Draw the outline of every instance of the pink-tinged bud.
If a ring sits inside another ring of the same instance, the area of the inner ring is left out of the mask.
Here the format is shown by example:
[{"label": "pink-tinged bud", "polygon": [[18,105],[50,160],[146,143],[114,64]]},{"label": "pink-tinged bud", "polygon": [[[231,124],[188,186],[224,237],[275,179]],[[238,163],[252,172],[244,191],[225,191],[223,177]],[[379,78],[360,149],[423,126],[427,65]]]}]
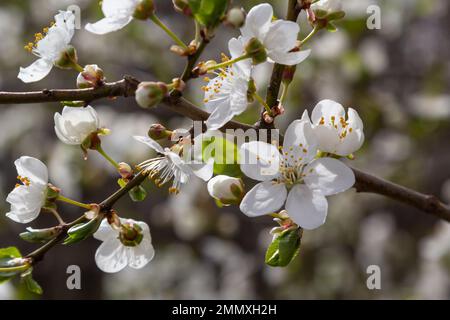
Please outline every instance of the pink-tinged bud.
[{"label": "pink-tinged bud", "polygon": [[265,123],[269,124],[273,123],[274,119],[266,110],[263,114],[263,119]]},{"label": "pink-tinged bud", "polygon": [[83,71],[79,73],[78,77],[77,78],[77,87],[81,89],[84,88],[97,88],[103,85],[105,81],[104,74],[103,70],[102,69],[98,67],[99,66],[94,64],[92,65],[87,65],[85,66]]},{"label": "pink-tinged bud", "polygon": [[284,106],[280,103],[277,103],[279,104],[271,109],[272,113],[272,116],[275,117],[279,115],[282,115],[285,111],[285,110]]},{"label": "pink-tinged bud", "polygon": [[175,10],[189,16],[192,14],[189,4],[188,0],[172,0]]},{"label": "pink-tinged bud", "polygon": [[172,131],[165,129],[167,128],[160,124],[154,124],[150,126],[150,128],[148,132],[148,136],[154,140],[160,140],[171,137],[172,133]]},{"label": "pink-tinged bud", "polygon": [[244,196],[244,185],[241,179],[227,176],[225,175],[219,175],[209,180],[207,186],[208,192],[213,198],[219,201],[224,205],[239,204]]},{"label": "pink-tinged bud", "polygon": [[117,170],[122,178],[126,180],[133,176],[133,170],[130,165],[124,162],[122,162],[117,165],[119,165]]},{"label": "pink-tinged bud", "polygon": [[226,17],[226,24],[227,24],[234,27],[235,28],[240,28],[244,25],[246,17],[246,15],[245,11],[241,8],[236,7],[229,10]]},{"label": "pink-tinged bud", "polygon": [[138,87],[135,94],[135,98],[138,104],[143,108],[150,108],[155,106],[161,102],[168,92],[168,88],[166,84],[161,82],[141,82]]}]

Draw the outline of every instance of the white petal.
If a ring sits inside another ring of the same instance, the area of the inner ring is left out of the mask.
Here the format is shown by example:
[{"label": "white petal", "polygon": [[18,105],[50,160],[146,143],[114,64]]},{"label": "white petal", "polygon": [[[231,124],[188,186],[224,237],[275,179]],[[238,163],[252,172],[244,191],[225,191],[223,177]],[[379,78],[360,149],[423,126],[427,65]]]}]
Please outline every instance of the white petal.
[{"label": "white petal", "polygon": [[286,161],[291,165],[295,165],[307,163],[313,159],[317,152],[317,140],[315,136],[310,122],[306,120],[294,120],[289,126],[286,131],[283,146],[283,155]]},{"label": "white petal", "polygon": [[10,212],[6,213],[6,217],[7,217],[17,223],[20,223],[24,224],[29,223],[36,219],[39,215],[41,209],[27,210],[18,210],[12,207]]},{"label": "white petal", "polygon": [[50,72],[53,66],[53,62],[43,59],[39,59],[29,66],[25,68],[20,67],[20,71],[18,75],[19,79],[26,83],[36,82],[46,77]]},{"label": "white petal", "polygon": [[326,196],[336,194],[345,191],[353,186],[355,182],[355,177],[353,171],[341,161],[333,158],[321,158],[314,161],[306,167],[304,171],[306,175],[304,179],[305,182],[311,190],[317,191]]},{"label": "white petal", "polygon": [[23,156],[18,159],[14,163],[16,167],[19,176],[25,177],[29,179],[33,182],[38,183],[42,185],[47,185],[48,181],[48,170],[45,164],[39,160],[35,158],[26,156]]},{"label": "white petal", "polygon": [[94,238],[102,241],[106,241],[109,239],[113,238],[117,238],[119,234],[119,231],[112,228],[110,224],[108,223],[107,219],[103,219],[97,231],[93,234]]},{"label": "white petal", "polygon": [[319,192],[310,190],[306,185],[295,185],[289,193],[286,203],[286,209],[289,215],[296,224],[307,230],[312,230],[322,225],[326,221],[328,205],[327,199]]},{"label": "white petal", "polygon": [[[239,39],[233,38],[229,41],[228,46],[232,60],[241,56],[245,53],[245,45],[244,41],[249,41],[242,37],[237,38]],[[233,64],[232,68],[236,75],[241,75],[247,82],[247,86],[248,88],[248,83],[251,73],[251,69],[252,63],[251,59],[246,59]]]},{"label": "white petal", "polygon": [[126,248],[128,249],[128,265],[132,268],[137,269],[141,269],[151,261],[155,255],[155,251],[151,243],[150,239],[144,238],[138,246]]},{"label": "white petal", "polygon": [[132,18],[130,15],[126,17],[106,17],[93,24],[89,23],[85,26],[85,29],[90,32],[96,34],[101,35],[116,31],[121,29],[131,22]]},{"label": "white petal", "polygon": [[216,109],[212,111],[212,112],[208,118],[205,123],[207,127],[208,130],[217,130],[219,129],[228,122],[234,117],[234,113],[230,106],[230,100],[226,99],[225,99],[216,105]]},{"label": "white petal", "polygon": [[335,152],[334,153],[341,156],[346,156],[351,154],[355,152],[360,149],[363,144],[364,140],[364,133],[360,130],[353,130],[353,131],[349,133],[348,130],[346,136],[337,147]]},{"label": "white petal", "polygon": [[313,128],[313,130],[318,142],[318,147],[321,151],[333,153],[333,154],[337,154],[339,146],[340,146],[341,142],[338,129],[331,126],[322,125],[318,125]]},{"label": "white petal", "polygon": [[210,158],[206,163],[195,164],[191,164],[192,169],[195,175],[205,181],[206,181],[210,180],[213,175],[214,162],[214,158]]},{"label": "white petal", "polygon": [[132,16],[136,8],[140,1],[141,0],[102,0],[102,10],[105,16],[108,17],[131,16]]},{"label": "white petal", "polygon": [[273,60],[275,62],[280,64],[292,66],[300,63],[306,59],[310,54],[311,50],[306,50],[294,52],[285,52],[277,51],[275,50],[268,53],[269,58]]},{"label": "white petal", "polygon": [[251,141],[242,145],[240,149],[240,168],[245,175],[255,180],[264,181],[271,180],[279,175],[280,158],[280,154],[276,146],[260,141]]},{"label": "white petal", "polygon": [[152,139],[148,137],[142,136],[133,136],[134,139],[140,142],[145,144],[157,152],[161,154],[165,154],[165,152],[164,150],[159,143]]},{"label": "white petal", "polygon": [[342,105],[332,100],[327,100],[327,99],[319,102],[314,108],[312,114],[312,121],[314,125],[318,125],[322,117],[324,118],[326,123],[333,115],[336,119],[337,122],[341,116],[345,118],[345,110]]},{"label": "white petal", "polygon": [[264,40],[264,45],[269,52],[273,50],[286,53],[293,49],[296,45],[298,35],[300,28],[298,24],[291,21],[277,20],[271,24],[269,29]]},{"label": "white petal", "polygon": [[273,10],[271,5],[267,3],[263,3],[256,6],[251,9],[248,14],[246,18],[245,25],[241,28],[241,32],[244,37],[250,38],[255,37],[263,41],[265,35],[269,29],[270,25],[273,15]]},{"label": "white petal", "polygon": [[127,247],[123,246],[119,239],[115,238],[111,238],[101,244],[97,250],[95,256],[95,260],[98,267],[100,269],[104,272],[110,273],[114,273],[119,271],[126,267],[128,263],[127,259],[126,248]]},{"label": "white petal", "polygon": [[65,122],[61,115],[62,114],[56,113],[55,112],[54,119],[55,127],[54,125],[55,132],[57,136],[63,143],[71,145],[77,145],[78,143],[77,141],[73,141],[71,140],[67,137],[68,135],[66,129],[65,131],[64,122]]},{"label": "white petal", "polygon": [[283,184],[276,183],[272,181],[267,181],[259,183],[248,192],[243,199],[240,205],[240,210],[248,216],[253,217],[259,216],[275,212],[282,207],[286,199],[287,193],[285,185]]}]

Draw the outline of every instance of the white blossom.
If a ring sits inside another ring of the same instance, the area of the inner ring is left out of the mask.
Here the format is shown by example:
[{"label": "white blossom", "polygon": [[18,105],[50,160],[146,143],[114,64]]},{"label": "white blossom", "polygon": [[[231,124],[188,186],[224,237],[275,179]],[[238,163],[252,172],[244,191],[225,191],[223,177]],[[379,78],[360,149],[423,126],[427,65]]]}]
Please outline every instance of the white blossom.
[{"label": "white blossom", "polygon": [[[233,64],[232,66],[222,70],[216,77],[210,80],[207,86],[203,87],[205,94],[204,100],[207,111],[211,113],[206,122],[208,130],[216,130],[220,128],[235,116],[240,114],[246,110],[248,103],[247,98],[251,69],[251,59],[246,59]],[[242,37],[231,39],[228,44],[229,49],[232,59],[239,58],[244,50],[244,45]]]},{"label": "white blossom", "polygon": [[[342,156],[347,156],[360,149],[364,141],[363,123],[356,110],[349,107],[347,115],[342,105],[332,100],[322,100],[317,104],[313,110],[311,119],[314,133],[318,141],[318,147],[320,151],[326,152]],[[309,120],[307,112],[302,117]]]},{"label": "white blossom", "polygon": [[37,34],[36,39],[36,43],[27,45],[27,49],[40,58],[26,68],[20,68],[18,78],[27,83],[39,81],[48,75],[53,67],[58,61],[68,48],[75,31],[75,15],[70,11],[62,11],[55,16],[55,23],[47,31],[45,35],[41,34]]},{"label": "white blossom", "polygon": [[91,106],[83,107],[73,107],[65,106],[63,109],[62,114],[56,113],[54,114],[55,130],[56,134],[63,143],[71,145],[81,145],[86,138],[93,133],[97,132],[99,128],[99,119],[96,111]]},{"label": "white blossom", "polygon": [[[213,164],[214,159],[211,159],[205,163],[203,162],[198,163],[194,162],[186,161],[181,157],[179,152],[174,151],[169,148],[164,148],[157,142],[149,137],[141,136],[134,136],[133,138],[138,141],[145,144],[158,153],[157,157],[145,161],[138,165],[139,168],[143,170],[148,171],[151,178],[155,178],[155,183],[159,186],[163,186],[173,178],[172,186],[168,189],[172,193],[178,193],[182,184],[187,184],[192,176],[196,176],[207,182],[213,175]],[[174,145],[178,148],[181,146]]]},{"label": "white blossom", "polygon": [[23,223],[28,223],[37,218],[46,201],[46,193],[48,182],[48,169],[40,160],[27,156],[23,156],[15,161],[18,177],[22,184],[17,184],[14,190],[10,192],[6,200],[11,206],[10,212],[7,213],[6,216],[16,222]]},{"label": "white blossom", "polygon": [[105,218],[94,235],[95,238],[103,242],[96,251],[95,256],[95,260],[98,267],[103,271],[109,273],[114,273],[123,269],[127,266],[136,269],[141,269],[153,259],[155,252],[152,243],[149,227],[145,222],[140,222],[129,219],[120,219],[122,226],[126,226],[127,230],[131,231],[132,240],[128,234],[120,231],[111,227]]},{"label": "white blossom", "polygon": [[102,0],[102,10],[104,14],[105,18],[102,19],[95,23],[89,23],[84,27],[88,31],[100,35],[116,31],[121,29],[131,22],[136,9],[140,2],[139,0]]},{"label": "white blossom", "polygon": [[297,23],[280,19],[273,21],[273,9],[271,5],[267,3],[263,3],[252,8],[247,15],[245,24],[241,29],[242,36],[246,39],[256,38],[262,43],[266,50],[270,60],[274,62],[286,65],[295,65],[306,59],[310,55],[310,50],[296,51],[291,52],[297,45],[297,39],[300,28]]},{"label": "white blossom", "polygon": [[327,196],[342,192],[353,186],[355,179],[352,170],[339,160],[331,158],[315,158],[317,151],[317,143],[310,124],[306,119],[294,121],[287,129],[284,140],[284,144],[280,151],[276,146],[259,141],[253,141],[242,145],[240,150],[241,170],[247,176],[255,180],[261,181],[247,193],[241,203],[240,208],[242,212],[251,217],[272,213],[278,210],[284,205],[293,221],[305,229],[314,229],[325,223],[328,207]]},{"label": "white blossom", "polygon": [[341,0],[320,0],[312,4],[310,8],[314,11],[324,12],[324,15],[327,15],[339,12],[343,11],[342,10],[342,4]]}]

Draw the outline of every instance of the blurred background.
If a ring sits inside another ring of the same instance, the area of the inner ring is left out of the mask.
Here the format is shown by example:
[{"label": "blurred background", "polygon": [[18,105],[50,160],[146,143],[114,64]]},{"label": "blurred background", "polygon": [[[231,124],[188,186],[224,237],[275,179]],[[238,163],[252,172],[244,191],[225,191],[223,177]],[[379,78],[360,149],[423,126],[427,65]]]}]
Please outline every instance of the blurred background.
[{"label": "blurred background", "polygon": [[[272,268],[264,264],[264,254],[271,237],[268,232],[274,225],[269,216],[250,220],[235,207],[218,208],[206,192],[206,184],[194,180],[177,196],[168,196],[166,188],[158,189],[148,182],[149,196],[145,202],[137,204],[124,197],[116,207],[120,215],[149,222],[157,255],[143,270],[127,270],[111,275],[102,273],[95,265],[94,254],[100,242],[92,238],[69,247],[59,246],[53,249],[35,269],[34,278],[43,286],[44,294],[40,297],[29,294],[17,280],[0,285],[0,299],[307,299],[417,299],[450,299],[450,225],[415,209],[377,195],[359,195],[352,190],[331,198],[327,223],[317,230],[304,232],[300,254],[287,269]],[[339,31],[335,33],[322,32],[308,44],[313,50],[310,58],[300,64],[286,104],[286,114],[278,119],[281,129],[324,98],[333,99],[358,110],[365,124],[366,141],[353,166],[424,192],[437,195],[445,201],[450,202],[450,40],[450,3],[445,0],[342,0],[347,16],[337,23]],[[61,110],[59,103],[43,104],[0,106],[0,247],[17,246],[24,254],[36,247],[17,237],[27,226],[14,223],[3,215],[10,209],[4,199],[16,182],[13,161],[22,155],[36,156],[49,166],[51,182],[63,189],[65,195],[88,203],[100,201],[117,189],[115,173],[93,152],[85,162],[80,150],[63,144],[55,137],[53,126],[53,113]],[[79,29],[72,43],[78,48],[80,64],[99,63],[110,81],[120,80],[125,73],[143,80],[169,81],[182,73],[184,61],[168,51],[171,41],[155,25],[134,20],[126,29],[100,37]],[[22,48],[38,32],[48,25],[57,11],[75,3],[82,8],[82,25],[103,17],[97,0],[1,0],[0,7],[0,91],[23,91],[47,88],[74,88],[76,76],[74,72],[55,69],[42,82],[26,85],[16,78],[20,66],[28,66],[35,58]],[[130,139],[133,134],[145,135],[150,125],[159,122],[171,128],[189,127],[191,122],[160,107],[149,112],[141,110],[132,99],[119,98],[114,100],[100,100],[92,104],[99,112],[102,125],[112,130],[112,135],[103,139],[104,147],[116,160],[135,164],[151,156],[151,150]],[[156,0],[158,16],[188,43],[194,37],[193,21],[173,10],[171,1]],[[218,59],[220,52],[227,52],[227,40],[239,32],[223,25],[204,54],[203,59]],[[381,7],[381,30],[370,30],[366,27],[367,9],[372,3]],[[67,290],[68,265],[78,265],[81,269],[81,290]],[[367,290],[368,265],[378,265],[381,269],[381,290]],[[271,64],[257,67],[256,80],[263,95],[270,75]],[[201,79],[189,83],[187,97],[200,105],[202,100]],[[260,109],[255,106],[238,119],[248,123],[255,123]],[[287,0],[270,1],[279,17],[284,17]],[[63,207],[62,215],[70,220],[83,213],[71,207]],[[52,217],[42,216],[30,226],[41,227],[53,225]],[[248,9],[262,1],[233,1],[233,5]],[[299,20],[304,36],[310,32],[304,11]]]}]

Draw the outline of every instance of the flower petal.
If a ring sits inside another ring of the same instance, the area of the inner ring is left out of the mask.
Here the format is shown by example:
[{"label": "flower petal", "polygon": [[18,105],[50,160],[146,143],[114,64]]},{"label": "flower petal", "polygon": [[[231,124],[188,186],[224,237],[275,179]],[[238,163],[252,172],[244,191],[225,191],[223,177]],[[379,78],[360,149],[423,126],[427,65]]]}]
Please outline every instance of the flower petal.
[{"label": "flower petal", "polygon": [[194,163],[190,164],[195,175],[205,181],[209,181],[213,175],[214,162],[214,158],[210,158],[206,163],[202,163],[196,164]]},{"label": "flower petal", "polygon": [[118,238],[111,238],[101,244],[97,250],[95,254],[95,260],[98,268],[107,273],[114,273],[120,271],[128,265],[126,247],[124,247]]},{"label": "flower petal", "polygon": [[333,115],[337,120],[341,117],[345,117],[345,111],[344,107],[340,104],[332,100],[325,99],[319,102],[314,108],[312,114],[312,122],[314,125],[318,125],[322,117],[325,119],[325,122],[328,122]]},{"label": "flower petal", "polygon": [[208,130],[217,130],[219,129],[228,122],[234,117],[234,113],[230,106],[230,101],[229,99],[225,99],[216,105],[216,107],[205,122]]},{"label": "flower petal", "polygon": [[327,199],[319,192],[310,190],[306,185],[296,185],[290,190],[286,203],[286,209],[293,221],[301,227],[307,230],[312,230],[322,225],[326,221],[328,206]]},{"label": "flower petal", "polygon": [[286,200],[287,192],[286,188],[284,184],[276,183],[272,181],[267,181],[259,183],[248,192],[243,199],[240,205],[240,210],[245,214],[250,217],[254,217],[272,213],[276,211],[281,208]]},{"label": "flower petal", "polygon": [[249,12],[246,18],[245,25],[241,28],[241,32],[244,37],[250,38],[255,37],[263,41],[265,35],[269,29],[270,25],[273,15],[273,10],[271,5],[267,3],[264,3],[253,7]]},{"label": "flower petal", "polygon": [[280,154],[276,146],[260,141],[251,141],[242,145],[240,149],[240,168],[245,175],[255,180],[264,181],[271,180],[279,175]]},{"label": "flower petal", "polygon": [[308,120],[300,119],[302,120],[296,120],[291,123],[287,129],[285,135],[283,149],[283,155],[286,162],[293,166],[310,162],[315,156],[317,152],[317,140],[312,129],[311,124]]},{"label": "flower petal", "polygon": [[300,28],[298,24],[294,22],[290,21],[281,20],[277,20],[271,24],[264,40],[264,45],[269,52],[274,50],[286,53],[293,49],[296,45],[298,35]]},{"label": "flower petal", "polygon": [[88,23],[85,27],[86,30],[92,33],[96,34],[101,35],[116,31],[121,29],[131,22],[132,18],[130,15],[125,17],[106,17],[102,19],[95,23]]},{"label": "flower petal", "polygon": [[16,167],[17,171],[20,176],[28,178],[32,182],[34,182],[43,185],[47,185],[48,181],[48,170],[45,164],[39,160],[35,158],[26,156],[23,156],[18,159],[14,163]]},{"label": "flower petal", "polygon": [[43,59],[39,59],[29,66],[25,68],[20,67],[20,70],[18,76],[19,79],[26,83],[36,82],[41,80],[47,76],[50,72],[53,67],[53,63],[51,61]]},{"label": "flower petal", "polygon": [[119,231],[115,229],[113,229],[106,219],[104,219],[97,230],[93,235],[94,238],[102,241],[106,241],[111,238],[117,238],[119,233]]},{"label": "flower petal", "polygon": [[318,191],[325,196],[336,194],[345,191],[353,186],[355,182],[355,177],[353,171],[341,161],[333,158],[321,158],[314,161],[307,166],[304,171],[306,174],[304,180],[306,184],[311,190]]},{"label": "flower petal", "polygon": [[293,52],[284,52],[276,50],[268,52],[268,57],[275,62],[280,64],[292,66],[300,63],[303,61],[310,55],[311,51],[310,49],[301,51]]},{"label": "flower petal", "polygon": [[140,142],[145,144],[157,152],[161,154],[165,154],[165,152],[161,145],[159,143],[152,139],[148,137],[142,136],[133,136],[134,139]]},{"label": "flower petal", "polygon": [[155,251],[149,238],[144,238],[138,246],[126,248],[128,249],[127,255],[128,253],[128,265],[132,268],[136,269],[140,269],[146,266],[153,258],[155,254]]}]

